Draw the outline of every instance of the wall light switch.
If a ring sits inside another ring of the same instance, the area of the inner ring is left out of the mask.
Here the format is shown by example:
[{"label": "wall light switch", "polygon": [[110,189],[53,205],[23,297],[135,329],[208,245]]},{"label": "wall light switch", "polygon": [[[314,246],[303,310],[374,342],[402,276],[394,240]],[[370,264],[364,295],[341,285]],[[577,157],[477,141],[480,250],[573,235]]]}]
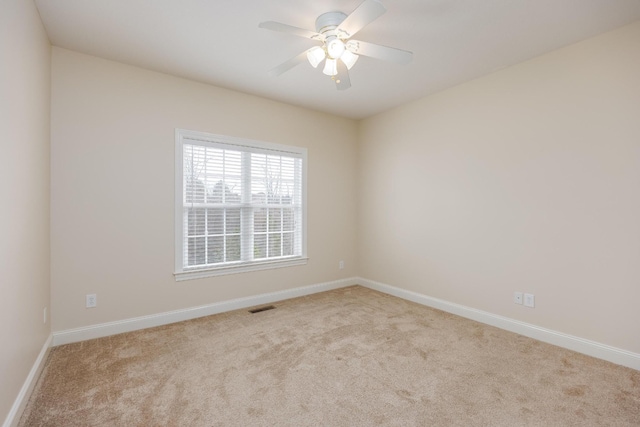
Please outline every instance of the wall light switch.
[{"label": "wall light switch", "polygon": [[535,305],[535,297],[533,294],[529,294],[525,293],[524,296],[524,305],[527,307],[531,307],[532,309]]},{"label": "wall light switch", "polygon": [[95,294],[87,294],[86,297],[86,308],[93,308],[97,306],[97,295]]}]

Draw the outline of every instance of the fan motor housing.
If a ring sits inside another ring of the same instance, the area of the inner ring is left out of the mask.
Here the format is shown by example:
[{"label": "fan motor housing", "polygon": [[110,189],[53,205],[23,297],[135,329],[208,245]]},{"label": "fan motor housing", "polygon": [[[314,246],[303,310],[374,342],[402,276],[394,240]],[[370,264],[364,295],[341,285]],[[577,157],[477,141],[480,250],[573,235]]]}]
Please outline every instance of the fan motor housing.
[{"label": "fan motor housing", "polygon": [[324,32],[335,29],[339,25],[346,19],[347,15],[338,11],[333,12],[328,12],[321,15],[317,18],[315,24],[317,32],[322,34]]}]

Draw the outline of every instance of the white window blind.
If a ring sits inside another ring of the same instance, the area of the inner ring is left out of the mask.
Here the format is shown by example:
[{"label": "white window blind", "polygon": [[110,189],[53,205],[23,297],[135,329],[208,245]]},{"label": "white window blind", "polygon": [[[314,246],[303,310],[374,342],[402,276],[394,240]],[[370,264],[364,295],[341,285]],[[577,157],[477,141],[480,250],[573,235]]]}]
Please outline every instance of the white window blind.
[{"label": "white window blind", "polygon": [[291,147],[182,130],[176,130],[176,218],[176,277],[180,279],[282,266],[306,260],[304,192],[306,150]]}]

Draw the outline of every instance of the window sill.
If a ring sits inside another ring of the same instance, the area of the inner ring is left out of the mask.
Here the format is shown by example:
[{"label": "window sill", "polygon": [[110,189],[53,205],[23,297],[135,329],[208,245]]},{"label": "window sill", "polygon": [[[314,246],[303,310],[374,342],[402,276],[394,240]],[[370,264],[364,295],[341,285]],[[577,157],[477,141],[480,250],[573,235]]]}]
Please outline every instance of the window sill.
[{"label": "window sill", "polygon": [[217,276],[255,271],[287,267],[307,264],[308,257],[297,257],[271,261],[257,262],[212,268],[202,269],[197,269],[173,273],[176,281],[183,281]]}]

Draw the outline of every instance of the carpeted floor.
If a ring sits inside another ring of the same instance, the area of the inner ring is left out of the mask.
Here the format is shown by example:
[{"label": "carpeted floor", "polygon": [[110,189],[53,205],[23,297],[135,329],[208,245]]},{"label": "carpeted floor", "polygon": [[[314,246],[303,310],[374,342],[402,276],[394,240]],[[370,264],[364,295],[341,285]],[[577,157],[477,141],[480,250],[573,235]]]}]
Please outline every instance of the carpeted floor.
[{"label": "carpeted floor", "polygon": [[640,426],[640,372],[576,353],[360,287],[356,286],[276,303],[275,309],[255,314],[243,310],[120,335],[56,347],[50,353],[45,368],[21,420],[20,426],[477,426]]}]

